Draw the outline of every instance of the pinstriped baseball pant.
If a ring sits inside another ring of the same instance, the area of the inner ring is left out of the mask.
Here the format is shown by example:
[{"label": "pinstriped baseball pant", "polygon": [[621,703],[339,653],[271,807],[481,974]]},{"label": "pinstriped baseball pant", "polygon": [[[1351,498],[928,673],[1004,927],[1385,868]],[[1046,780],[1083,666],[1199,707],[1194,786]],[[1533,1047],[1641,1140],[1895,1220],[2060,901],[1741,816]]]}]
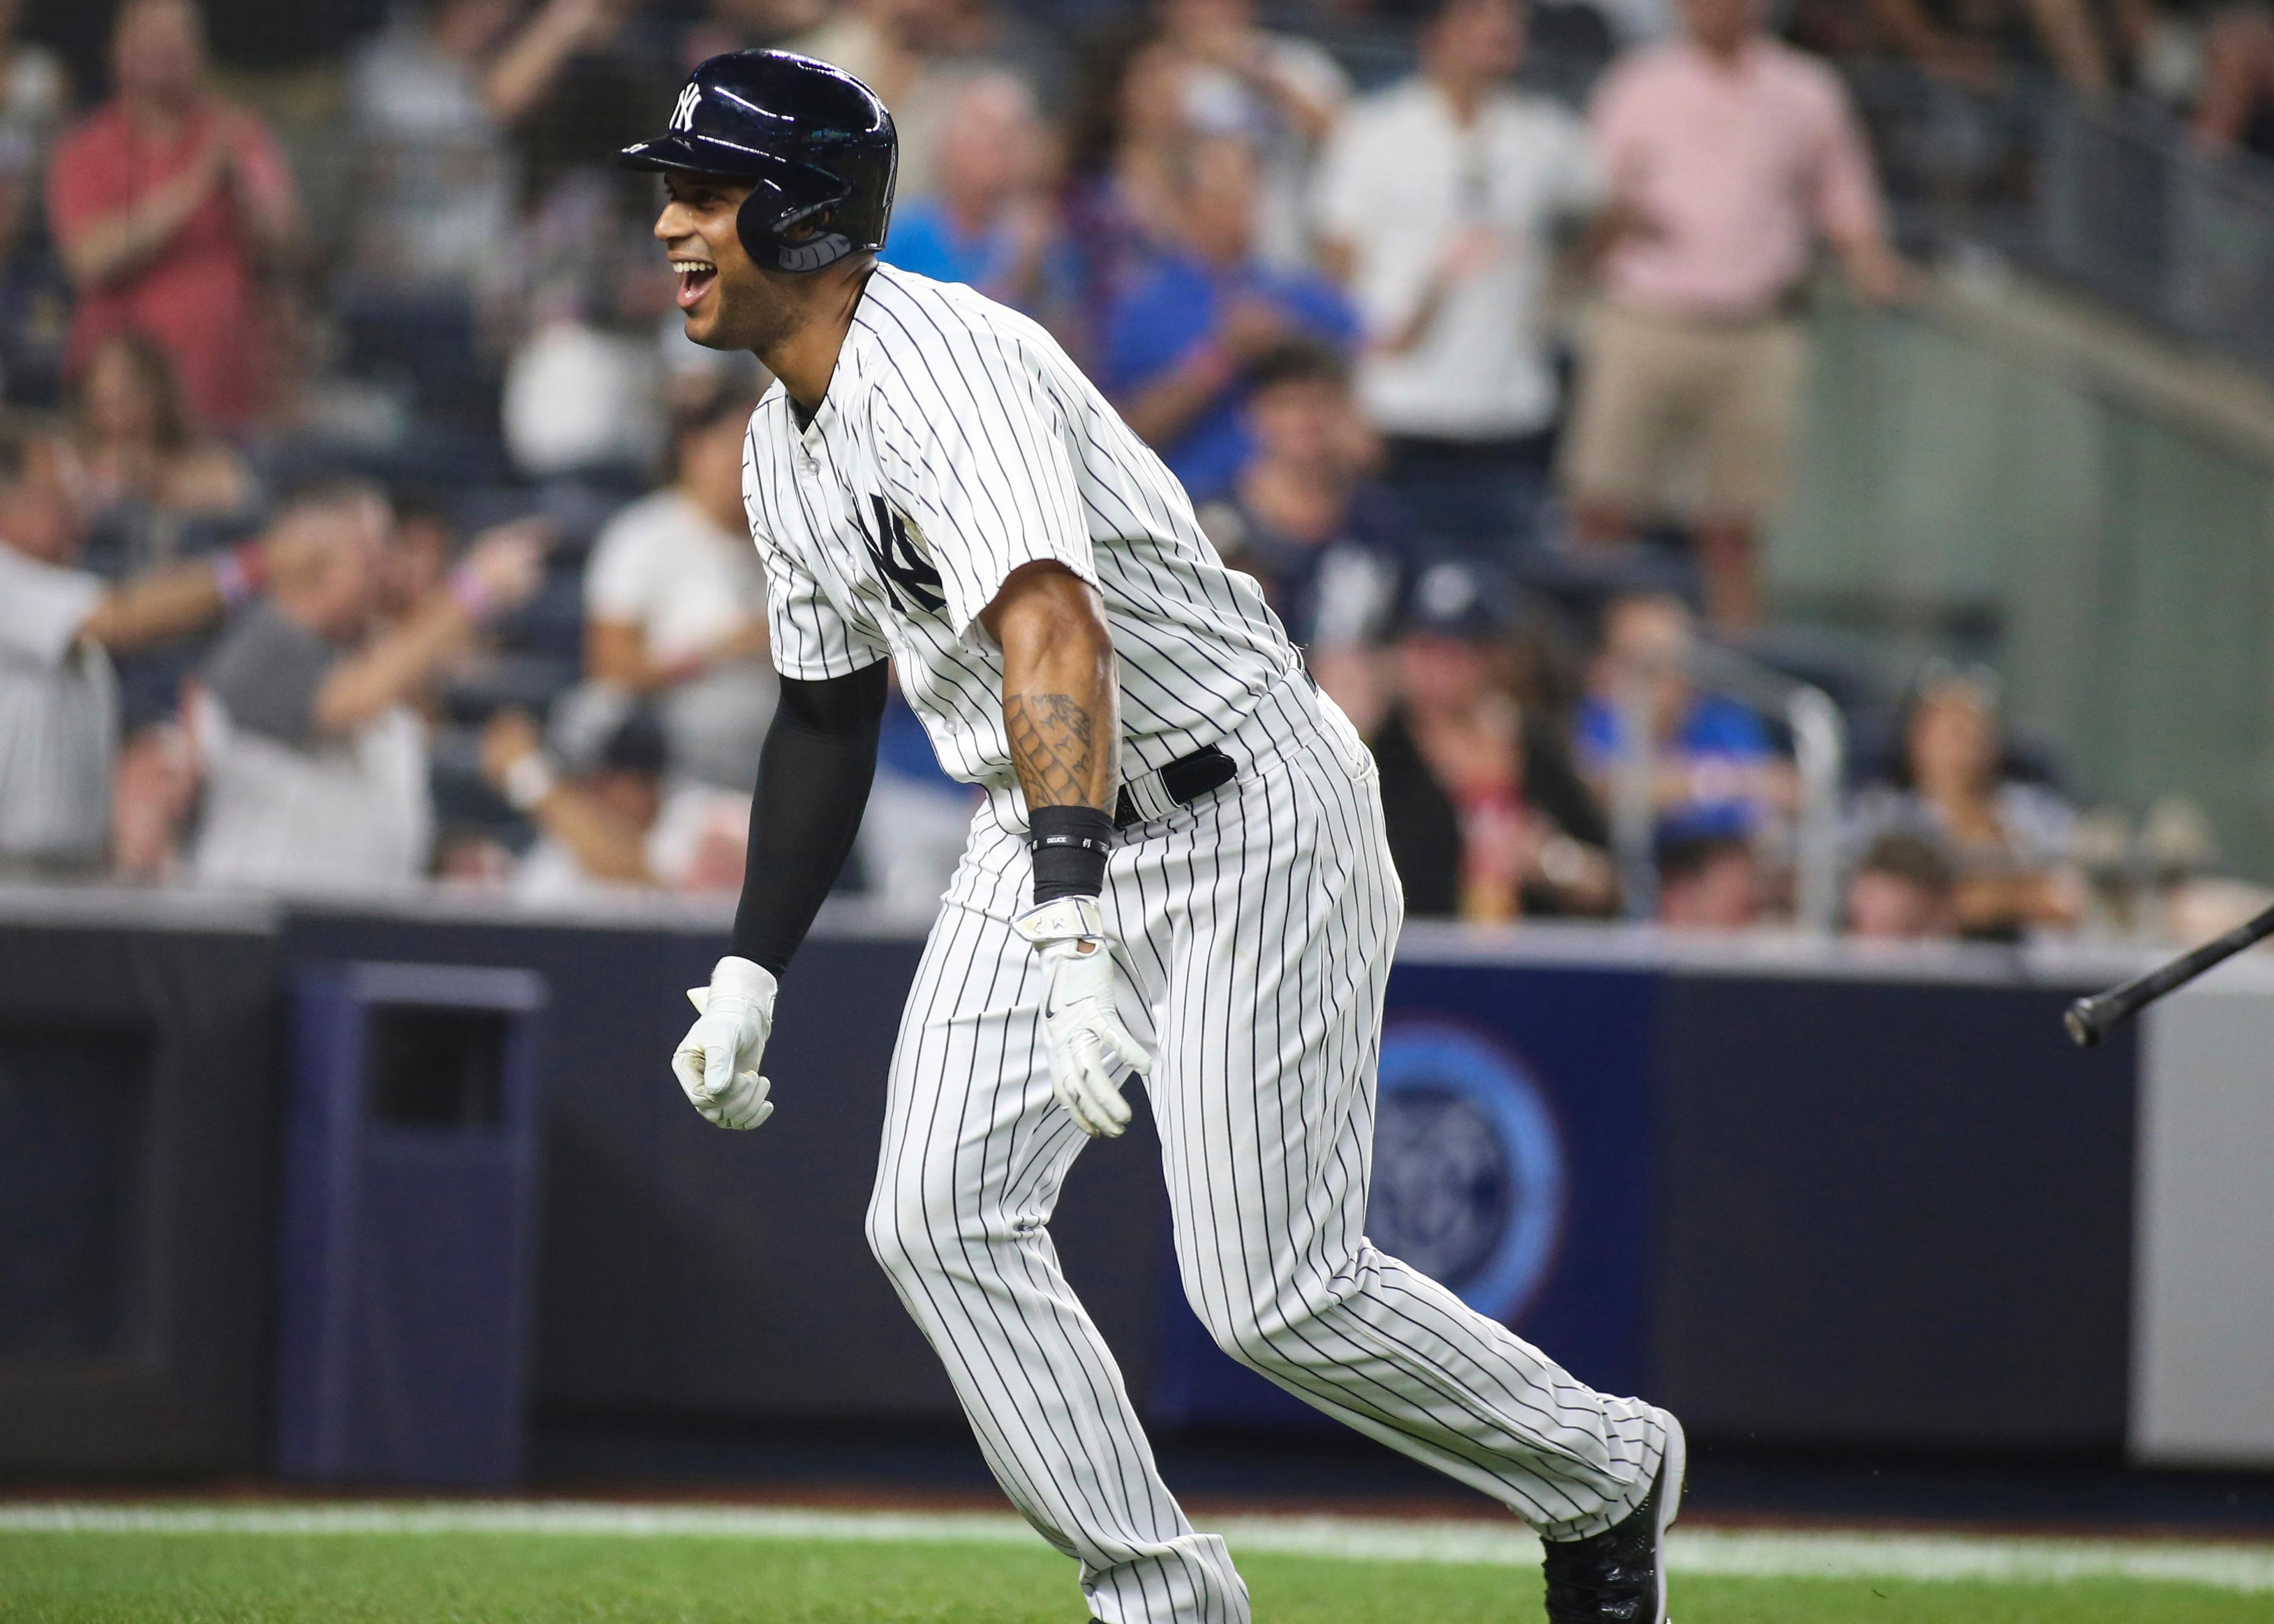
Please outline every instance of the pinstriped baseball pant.
[{"label": "pinstriped baseball pant", "polygon": [[[1148,1086],[1159,1130],[1183,1287],[1198,1315],[1224,1350],[1344,1423],[1497,1499],[1545,1536],[1571,1538],[1605,1528],[1638,1504],[1656,1471],[1665,1437],[1650,1406],[1597,1394],[1449,1291],[1374,1247],[1364,1237],[1382,994],[1402,911],[1370,759],[1341,713],[1299,680],[1281,685],[1226,743],[1242,769],[1233,786],[1126,836],[1111,860],[1104,906],[1127,982],[1124,1019],[1156,1056]],[[1043,988],[1036,958],[1002,918],[1018,899],[1004,894],[998,907],[947,906],[923,955],[900,1033],[869,1234],[877,1256],[949,1371],[989,1463],[1013,1501],[1053,1546],[1077,1560],[1094,1617],[1122,1624],[1246,1624],[1247,1596],[1220,1538],[1195,1532],[1163,1484],[1112,1357],[1061,1273],[1046,1223],[1084,1136],[1053,1100],[1038,1013]],[[1021,882],[1024,876],[980,835],[971,854]]]}]

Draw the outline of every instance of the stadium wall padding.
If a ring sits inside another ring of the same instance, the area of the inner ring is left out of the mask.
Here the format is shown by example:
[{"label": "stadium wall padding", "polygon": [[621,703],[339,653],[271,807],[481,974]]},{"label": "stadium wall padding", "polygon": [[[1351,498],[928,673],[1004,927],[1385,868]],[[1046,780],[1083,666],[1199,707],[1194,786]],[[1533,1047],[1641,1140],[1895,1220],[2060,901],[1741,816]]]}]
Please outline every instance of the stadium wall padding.
[{"label": "stadium wall padding", "polygon": [[1657,1393],[1701,1436],[1777,1446],[1833,1444],[1934,1450],[2117,1453],[2124,1440],[2129,1323],[2134,1046],[2127,1030],[2090,1053],[2072,1049],[2059,1026],[2066,992],[2032,988],[1691,974],[1669,977],[1657,1035],[1662,1251],[1654,1297]]},{"label": "stadium wall padding", "polygon": [[272,1224],[275,1177],[277,940],[252,923],[238,929],[0,928],[0,1473],[19,1477],[95,1473],[169,1476],[254,1470],[263,1463],[273,1284]]},{"label": "stadium wall padding", "polygon": [[[2184,998],[2132,1041],[2083,1056],[2061,1043],[2058,1010],[2091,975],[2048,976],[2008,956],[1912,959],[1884,972],[1835,955],[1671,951],[1605,932],[1527,930],[1517,946],[1416,929],[1393,979],[1373,1222],[1593,1380],[1674,1403],[1703,1442],[2113,1455],[2231,1462],[2274,1461],[2274,1421],[2254,1314],[2274,1325],[2273,1214],[2246,1147],[2267,1142],[2263,1062],[2274,981],[2248,966],[2225,1021],[2189,1026]],[[308,966],[371,962],[525,967],[550,989],[539,1066],[542,1169],[531,1392],[541,1424],[936,1426],[958,1421],[951,1389],[869,1255],[862,1233],[890,1049],[920,944],[902,936],[820,935],[790,974],[767,1066],[781,1109],[759,1134],[721,1135],[685,1107],[666,1063],[724,937],[718,921],[546,923],[485,913],[290,911],[263,928],[126,924],[165,910],[129,896],[96,923],[26,919],[0,895],[0,1473],[138,1477],[245,1471],[265,1462],[273,1344],[275,1141],[280,1109],[277,987]],[[1141,1109],[1136,1131],[1081,1157],[1053,1229],[1063,1258],[1156,1425],[1305,1425],[1300,1410],[1223,1361],[1177,1301],[1157,1147]],[[2154,1131],[2135,1133],[2135,1091]]]}]

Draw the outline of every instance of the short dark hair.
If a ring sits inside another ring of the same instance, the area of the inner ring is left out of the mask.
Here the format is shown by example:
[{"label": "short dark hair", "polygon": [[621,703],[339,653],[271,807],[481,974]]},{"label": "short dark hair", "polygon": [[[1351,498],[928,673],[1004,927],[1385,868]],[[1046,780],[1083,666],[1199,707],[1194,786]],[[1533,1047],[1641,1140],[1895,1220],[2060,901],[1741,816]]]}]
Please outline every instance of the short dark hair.
[{"label": "short dark hair", "polygon": [[1949,857],[1939,843],[1922,834],[1907,831],[1885,831],[1871,842],[1856,866],[1856,874],[1879,874],[1901,880],[1939,898],[1950,892],[1956,877]]},{"label": "short dark hair", "polygon": [[456,511],[440,491],[422,485],[395,486],[388,492],[388,500],[397,523],[431,523],[455,539],[460,526]]},{"label": "short dark hair", "polygon": [[1658,870],[1660,885],[1689,882],[1701,877],[1715,862],[1728,856],[1740,856],[1751,861],[1755,854],[1751,841],[1743,836],[1725,832],[1709,833],[1703,832],[1674,836],[1660,842],[1658,853]]},{"label": "short dark hair", "polygon": [[1349,365],[1336,349],[1315,340],[1292,339],[1267,350],[1248,370],[1250,393],[1258,393],[1278,386],[1294,383],[1318,383],[1340,389],[1349,387],[1352,375]]},{"label": "short dark hair", "polygon": [[624,772],[659,778],[665,774],[668,756],[667,741],[659,720],[645,709],[636,709],[614,729],[602,743],[594,772]]},{"label": "short dark hair", "polygon": [[[1417,34],[1425,32],[1437,26],[1450,11],[1464,5],[1475,4],[1477,0],[1421,0],[1411,11],[1412,25]],[[1530,11],[1529,0],[1508,0],[1519,11]]]},{"label": "short dark hair", "polygon": [[329,471],[309,476],[289,487],[273,510],[272,523],[303,512],[333,512],[371,501],[392,511],[388,492],[380,484],[359,475]]}]

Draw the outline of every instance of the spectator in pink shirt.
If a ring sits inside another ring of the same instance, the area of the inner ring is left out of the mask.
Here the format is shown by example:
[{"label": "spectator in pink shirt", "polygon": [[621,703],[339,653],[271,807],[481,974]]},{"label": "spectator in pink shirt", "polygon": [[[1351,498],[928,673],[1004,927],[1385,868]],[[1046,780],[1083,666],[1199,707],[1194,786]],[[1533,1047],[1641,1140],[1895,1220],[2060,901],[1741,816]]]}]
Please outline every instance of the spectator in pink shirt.
[{"label": "spectator in pink shirt", "polygon": [[1688,37],[1630,56],[1606,79],[1593,111],[1593,131],[1613,200],[1600,305],[1593,324],[1562,470],[1584,539],[1623,540],[1638,523],[1672,515],[1668,477],[1677,462],[1697,464],[1689,519],[1713,620],[1740,628],[1757,620],[1754,538],[1782,492],[1786,455],[1804,368],[1804,336],[1793,308],[1821,237],[1836,248],[1859,297],[1876,304],[1900,297],[1905,270],[1888,242],[1870,155],[1843,87],[1829,69],[1768,36],[1760,0],[1682,0]]}]

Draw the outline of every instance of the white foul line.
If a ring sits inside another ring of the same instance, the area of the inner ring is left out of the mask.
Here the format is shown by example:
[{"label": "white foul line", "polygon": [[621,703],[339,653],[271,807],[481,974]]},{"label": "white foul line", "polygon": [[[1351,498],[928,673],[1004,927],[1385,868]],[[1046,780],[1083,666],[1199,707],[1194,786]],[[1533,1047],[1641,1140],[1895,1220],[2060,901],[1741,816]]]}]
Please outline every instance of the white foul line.
[{"label": "white foul line", "polygon": [[[831,1511],[763,1507],[619,1505],[575,1502],[385,1503],[244,1506],[0,1504],[0,1534],[98,1533],[136,1535],[420,1535],[468,1533],[1028,1545],[1037,1538],[1023,1521],[1004,1514]],[[1708,1530],[1672,1535],[1668,1567],[1679,1573],[1755,1577],[1970,1581],[2036,1584],[2092,1579],[2181,1583],[2243,1592],[2274,1591],[2274,1545],[2228,1545],[2137,1540]],[[1530,1534],[1487,1523],[1319,1517],[1231,1517],[1212,1522],[1237,1553],[1352,1560],[1526,1567],[1540,1561],[1540,1545]]]}]

